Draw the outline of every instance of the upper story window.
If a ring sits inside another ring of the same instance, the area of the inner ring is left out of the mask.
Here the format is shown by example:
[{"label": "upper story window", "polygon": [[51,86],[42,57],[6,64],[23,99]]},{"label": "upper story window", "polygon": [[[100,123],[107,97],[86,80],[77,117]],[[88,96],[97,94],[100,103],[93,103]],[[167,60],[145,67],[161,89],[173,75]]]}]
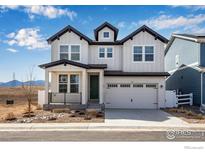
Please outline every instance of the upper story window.
[{"label": "upper story window", "polygon": [[75,61],[79,61],[80,59],[80,46],[78,45],[71,45],[71,60]]},{"label": "upper story window", "polygon": [[152,46],[145,46],[145,61],[154,61],[154,47]]},{"label": "upper story window", "polygon": [[110,33],[108,32],[103,32],[103,38],[109,39],[108,38],[110,37]]},{"label": "upper story window", "polygon": [[142,61],[142,55],[143,57],[142,51],[143,47],[141,46],[134,46],[133,55],[133,61]]},{"label": "upper story window", "polygon": [[154,46],[133,46],[133,61],[136,62],[144,62],[142,61],[147,62],[153,62],[154,60]]},{"label": "upper story window", "polygon": [[99,50],[99,58],[112,58],[113,56],[113,48],[111,47],[100,47]]},{"label": "upper story window", "polygon": [[69,59],[69,53],[68,55],[69,46],[65,45],[61,45],[60,48],[60,59]]},{"label": "upper story window", "polygon": [[62,59],[66,59],[74,61],[80,61],[80,45],[60,45],[60,60]]}]

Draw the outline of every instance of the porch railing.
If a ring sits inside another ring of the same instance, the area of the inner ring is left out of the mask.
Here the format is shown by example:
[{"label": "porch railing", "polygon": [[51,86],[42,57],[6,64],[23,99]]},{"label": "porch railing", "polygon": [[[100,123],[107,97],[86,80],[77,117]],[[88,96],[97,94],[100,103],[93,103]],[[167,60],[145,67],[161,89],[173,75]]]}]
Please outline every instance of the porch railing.
[{"label": "porch railing", "polygon": [[82,101],[82,94],[80,93],[61,93],[49,92],[48,95],[48,104],[53,103],[61,103],[66,104],[77,103],[81,103]]}]

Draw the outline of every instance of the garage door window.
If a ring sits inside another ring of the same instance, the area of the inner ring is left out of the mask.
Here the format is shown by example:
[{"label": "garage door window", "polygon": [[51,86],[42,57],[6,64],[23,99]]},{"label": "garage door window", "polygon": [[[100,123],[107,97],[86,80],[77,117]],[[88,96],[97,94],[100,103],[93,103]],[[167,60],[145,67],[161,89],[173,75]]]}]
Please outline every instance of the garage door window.
[{"label": "garage door window", "polygon": [[120,84],[120,87],[123,88],[129,88],[130,86],[130,84]]},{"label": "garage door window", "polygon": [[157,88],[157,85],[155,84],[146,84],[146,88]]},{"label": "garage door window", "polygon": [[117,88],[118,86],[118,84],[114,84],[110,83],[112,84],[108,84],[107,87],[110,88]]},{"label": "garage door window", "polygon": [[133,87],[136,88],[143,88],[143,84],[133,84]]}]

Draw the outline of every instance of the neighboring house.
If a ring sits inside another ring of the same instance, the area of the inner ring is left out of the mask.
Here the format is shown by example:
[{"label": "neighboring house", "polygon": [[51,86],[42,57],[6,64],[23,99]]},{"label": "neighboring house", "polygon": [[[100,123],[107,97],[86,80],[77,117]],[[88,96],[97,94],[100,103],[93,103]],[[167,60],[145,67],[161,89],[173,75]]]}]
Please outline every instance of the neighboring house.
[{"label": "neighboring house", "polygon": [[153,109],[165,107],[165,79],[169,74],[164,71],[164,54],[165,46],[168,42],[168,40],[145,25],[141,27],[121,40],[117,40],[118,33],[118,29],[107,22],[105,22],[94,30],[95,40],[92,40],[80,32],[70,25],[64,28],[48,39],[48,42],[51,46],[51,62],[39,66],[45,70],[45,98],[46,106],[53,106],[58,103],[62,104],[80,104],[81,106],[88,107],[93,104],[105,105],[106,108],[148,108]]},{"label": "neighboring house", "polygon": [[166,50],[165,51],[165,70],[169,72],[172,75],[166,79],[166,88],[169,90],[177,90],[178,92],[185,93],[193,93],[193,104],[198,106],[203,105],[205,105],[205,73],[204,75],[205,68],[204,70],[205,64],[205,35],[201,35],[177,34],[173,34],[170,41],[167,46]]}]

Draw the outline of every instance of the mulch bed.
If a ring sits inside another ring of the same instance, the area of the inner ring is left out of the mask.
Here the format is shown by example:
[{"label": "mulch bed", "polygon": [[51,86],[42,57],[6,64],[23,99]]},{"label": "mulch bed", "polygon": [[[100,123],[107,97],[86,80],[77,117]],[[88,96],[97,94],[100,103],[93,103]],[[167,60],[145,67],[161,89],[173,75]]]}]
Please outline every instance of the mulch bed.
[{"label": "mulch bed", "polygon": [[5,120],[1,122],[8,123],[103,123],[104,121],[104,112],[102,115],[102,113],[95,115],[89,115],[89,116],[83,111],[72,113],[54,113],[50,111],[36,110],[32,113],[32,117],[28,117],[23,114],[19,116],[17,116],[15,120]]},{"label": "mulch bed", "polygon": [[189,123],[205,124],[205,115],[200,112],[199,107],[193,106],[184,106],[182,107],[176,108],[172,108],[162,109],[165,111],[169,113],[174,116],[178,117],[183,120]]}]

